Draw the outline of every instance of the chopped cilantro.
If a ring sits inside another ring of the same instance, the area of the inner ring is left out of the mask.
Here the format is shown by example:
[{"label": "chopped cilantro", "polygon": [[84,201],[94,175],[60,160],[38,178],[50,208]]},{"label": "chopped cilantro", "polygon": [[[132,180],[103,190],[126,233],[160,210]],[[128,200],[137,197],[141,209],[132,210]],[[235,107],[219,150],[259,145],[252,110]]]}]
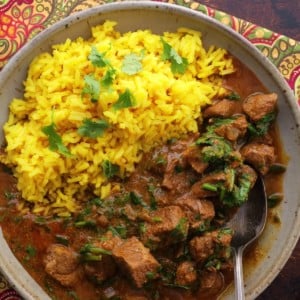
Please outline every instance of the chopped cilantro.
[{"label": "chopped cilantro", "polygon": [[93,138],[95,138],[103,136],[104,131],[110,126],[106,120],[101,120],[93,121],[90,119],[85,119],[82,124],[78,129],[78,133],[83,136]]},{"label": "chopped cilantro", "polygon": [[135,193],[136,192],[130,192],[129,194],[131,203],[135,205],[140,205],[146,207],[147,205],[143,200],[143,198]]},{"label": "chopped cilantro", "polygon": [[79,300],[79,298],[75,291],[74,290],[70,290],[69,289],[68,294],[71,298],[75,300]]},{"label": "chopped cilantro", "polygon": [[226,96],[227,99],[232,100],[240,100],[241,98],[239,94],[235,92],[231,92],[230,94]]},{"label": "chopped cilantro", "polygon": [[147,188],[150,195],[150,206],[151,210],[156,210],[157,208],[157,203],[155,197],[155,186],[151,184],[151,186],[150,184]]},{"label": "chopped cilantro", "polygon": [[50,125],[42,127],[42,132],[46,135],[48,136],[49,145],[49,149],[52,151],[56,151],[67,157],[71,157],[72,155],[65,145],[63,144],[61,136],[57,133],[55,124],[53,121]]},{"label": "chopped cilantro", "polygon": [[115,77],[116,71],[115,69],[111,68],[109,68],[106,72],[102,79],[101,80],[101,85],[106,88],[110,87],[112,84]]},{"label": "chopped cilantro", "polygon": [[161,37],[161,41],[163,45],[163,49],[162,60],[167,60],[171,62],[171,69],[172,73],[176,73],[183,74],[186,70],[188,66],[188,61],[186,58],[182,57],[177,53],[175,49],[162,38]]},{"label": "chopped cilantro", "polygon": [[116,164],[111,163],[109,160],[104,160],[102,164],[103,172],[104,174],[107,178],[111,178],[116,175],[119,171],[119,166]]},{"label": "chopped cilantro", "polygon": [[134,97],[132,93],[131,93],[129,89],[126,89],[121,95],[120,93],[118,100],[113,104],[113,108],[116,110],[120,110],[120,109],[132,107],[134,104]]},{"label": "chopped cilantro", "polygon": [[93,65],[97,67],[101,67],[110,66],[109,60],[106,58],[105,57],[105,53],[101,53],[97,50],[95,46],[92,46],[91,48],[91,52],[88,58],[92,63]]},{"label": "chopped cilantro", "polygon": [[140,234],[144,234],[147,230],[146,225],[145,223],[140,223],[138,227],[139,231]]},{"label": "chopped cilantro", "polygon": [[85,85],[82,91],[82,95],[86,95],[86,94],[90,95],[92,103],[93,102],[97,102],[99,98],[100,92],[100,83],[95,77],[93,74],[88,74],[90,75],[86,75],[84,78]]},{"label": "chopped cilantro", "polygon": [[13,192],[9,191],[4,191],[4,195],[7,200],[10,201],[16,198],[16,196]]},{"label": "chopped cilantro", "polygon": [[171,236],[177,240],[182,240],[186,237],[188,229],[188,223],[186,218],[181,218],[175,228],[172,230],[171,235]]},{"label": "chopped cilantro", "polygon": [[118,236],[122,238],[126,238],[127,234],[127,230],[125,226],[121,225],[116,225],[118,226],[109,226],[108,230],[112,232],[114,234],[112,235]]},{"label": "chopped cilantro", "polygon": [[276,117],[276,113],[275,112],[271,112],[267,114],[266,115],[256,122],[248,125],[248,129],[251,136],[262,136],[266,134],[273,121],[274,121]]},{"label": "chopped cilantro", "polygon": [[126,55],[123,61],[122,67],[121,68],[122,72],[129,75],[133,75],[138,73],[142,68],[142,62],[141,64],[142,57],[134,53],[129,53],[131,54]]},{"label": "chopped cilantro", "polygon": [[28,245],[25,250],[27,254],[25,258],[26,261],[30,260],[32,258],[36,255],[36,250],[32,245]]},{"label": "chopped cilantro", "polygon": [[94,244],[86,243],[80,250],[80,254],[89,253],[87,252],[94,254],[99,254],[110,255],[112,254],[111,251],[106,250],[102,248],[92,245]]},{"label": "chopped cilantro", "polygon": [[67,236],[63,235],[57,234],[55,237],[57,243],[67,246],[69,245],[69,238]]}]

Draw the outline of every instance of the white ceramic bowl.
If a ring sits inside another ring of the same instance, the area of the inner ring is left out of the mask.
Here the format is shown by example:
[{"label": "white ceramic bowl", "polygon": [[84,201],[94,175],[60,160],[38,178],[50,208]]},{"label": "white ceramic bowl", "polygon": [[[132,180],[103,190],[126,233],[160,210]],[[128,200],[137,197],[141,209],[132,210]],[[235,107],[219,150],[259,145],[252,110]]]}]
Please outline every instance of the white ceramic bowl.
[{"label": "white ceramic bowl", "polygon": [[[274,66],[253,46],[241,36],[229,28],[214,20],[198,12],[178,6],[156,2],[132,1],[119,3],[108,4],[90,9],[67,18],[41,33],[23,48],[13,57],[0,74],[0,129],[7,120],[9,102],[15,97],[22,97],[22,82],[25,78],[28,66],[32,59],[38,54],[45,51],[50,51],[51,45],[63,42],[68,38],[74,39],[79,36],[86,38],[90,37],[90,28],[95,25],[107,19],[118,21],[117,29],[123,32],[140,29],[150,29],[157,34],[166,31],[174,31],[180,26],[185,26],[202,32],[205,45],[213,44],[227,49],[253,71],[269,90],[279,95],[279,113],[278,120],[280,132],[285,149],[290,158],[284,180],[284,188],[285,198],[279,208],[279,212],[282,223],[279,228],[269,224],[259,241],[258,247],[267,255],[250,270],[246,274],[245,282],[247,299],[254,299],[267,287],[280,271],[289,257],[300,235],[300,187],[297,174],[300,163],[300,151],[299,128],[300,115],[296,102],[291,91],[285,81]],[[16,260],[10,251],[2,235],[0,233],[0,269],[7,277],[10,282],[25,299],[50,299],[41,288],[37,285]],[[234,292],[232,287],[223,295],[221,299],[232,299]],[[0,135],[0,144],[4,139],[2,129]]]}]

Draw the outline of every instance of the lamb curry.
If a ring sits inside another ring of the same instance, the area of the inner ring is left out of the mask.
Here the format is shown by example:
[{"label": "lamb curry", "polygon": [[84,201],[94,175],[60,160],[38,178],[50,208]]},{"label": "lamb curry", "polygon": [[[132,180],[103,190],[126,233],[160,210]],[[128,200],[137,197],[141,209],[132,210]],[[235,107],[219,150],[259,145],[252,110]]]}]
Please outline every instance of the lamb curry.
[{"label": "lamb curry", "polygon": [[121,187],[104,200],[87,194],[86,206],[81,211],[69,218],[46,217],[29,214],[22,215],[15,209],[20,196],[15,186],[15,180],[7,168],[2,165],[0,177],[0,226],[13,252],[31,275],[53,299],[215,299],[232,280],[232,265],[230,244],[233,232],[225,225],[237,208],[245,202],[256,180],[258,172],[264,176],[268,194],[273,194],[273,202],[280,196],[283,165],[283,156],[278,133],[276,129],[277,95],[266,91],[257,78],[236,60],[237,72],[229,76],[223,84],[232,91],[225,99],[217,99],[204,110],[199,133],[185,136],[180,139],[171,139],[164,145],[157,147],[150,153],[146,153],[134,172],[127,179],[121,179],[114,173],[114,165],[107,164],[107,175],[112,183],[117,182]]}]

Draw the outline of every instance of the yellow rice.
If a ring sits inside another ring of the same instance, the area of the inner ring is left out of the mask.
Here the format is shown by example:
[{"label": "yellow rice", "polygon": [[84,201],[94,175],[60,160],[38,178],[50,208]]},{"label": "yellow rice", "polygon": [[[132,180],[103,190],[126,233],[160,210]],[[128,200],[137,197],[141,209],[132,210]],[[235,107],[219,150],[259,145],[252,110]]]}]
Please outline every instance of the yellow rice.
[{"label": "yellow rice", "polygon": [[[181,27],[176,33],[165,32],[163,36],[165,41],[171,45],[180,56],[187,58],[189,65],[184,74],[172,74],[169,61],[163,61],[161,57],[163,49],[160,35],[154,34],[149,30],[140,30],[123,34],[115,30],[116,23],[108,20],[103,24],[92,28],[92,36],[88,41],[78,37],[74,42],[68,39],[65,43],[53,46],[53,53],[44,53],[35,58],[30,65],[27,78],[24,83],[25,87],[24,99],[13,99],[10,108],[9,119],[4,128],[7,145],[4,155],[0,156],[0,161],[12,167],[18,181],[17,186],[25,200],[20,203],[20,209],[25,210],[29,207],[26,203],[31,203],[33,213],[47,215],[51,213],[66,216],[79,209],[81,204],[85,199],[85,192],[91,189],[95,195],[104,198],[114,189],[119,188],[110,184],[102,172],[101,164],[105,159],[120,166],[122,176],[129,174],[140,160],[143,153],[173,137],[179,137],[189,132],[198,131],[197,119],[201,118],[201,107],[209,104],[212,99],[223,95],[226,91],[221,86],[223,76],[234,71],[232,60],[224,49],[211,47],[206,51],[202,44],[201,33]],[[114,82],[109,89],[102,89],[98,103],[92,102],[87,95],[82,96],[85,75],[92,73],[100,80],[104,73],[104,69],[93,66],[88,57],[91,51],[91,46],[95,46],[99,52],[103,53],[117,71]],[[80,136],[77,131],[85,118],[94,119],[105,118],[110,125],[102,137],[94,139]],[[49,149],[49,141],[41,129],[52,122],[52,117],[65,146],[71,151],[73,157],[66,157],[59,153]],[[122,60],[129,53],[143,54],[141,71],[134,75],[127,75],[121,71]],[[127,88],[131,91],[136,101],[135,106],[116,111],[110,108]]]}]

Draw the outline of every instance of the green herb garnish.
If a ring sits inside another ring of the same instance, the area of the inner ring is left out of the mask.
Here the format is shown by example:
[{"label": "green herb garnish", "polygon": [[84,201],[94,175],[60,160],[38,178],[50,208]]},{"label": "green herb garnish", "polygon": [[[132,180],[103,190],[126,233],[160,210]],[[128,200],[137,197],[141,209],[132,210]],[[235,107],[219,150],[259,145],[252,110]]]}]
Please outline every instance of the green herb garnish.
[{"label": "green herb garnish", "polygon": [[71,157],[72,155],[66,146],[63,144],[61,136],[57,133],[55,124],[52,120],[52,122],[50,125],[42,127],[42,132],[46,135],[47,135],[49,143],[49,149],[52,151],[56,151],[63,155],[67,157]]},{"label": "green herb garnish", "polygon": [[115,69],[111,68],[109,68],[106,72],[102,79],[101,80],[101,85],[106,88],[110,87],[112,84],[115,77],[116,71]]},{"label": "green herb garnish", "polygon": [[129,91],[131,90],[127,89],[121,95],[120,93],[118,100],[113,104],[113,108],[116,110],[119,110],[124,108],[128,108],[134,106],[134,104],[135,100],[133,94]]},{"label": "green herb garnish", "polygon": [[119,172],[120,167],[116,164],[111,163],[109,160],[104,160],[102,163],[102,167],[104,175],[108,178],[112,178],[114,176]]},{"label": "green herb garnish", "polygon": [[274,112],[273,112],[266,114],[266,115],[256,122],[248,125],[248,129],[251,136],[261,136],[265,135],[268,131],[272,123],[275,119],[276,117],[276,113]]},{"label": "green herb garnish", "polygon": [[97,50],[95,46],[92,46],[91,48],[91,52],[88,58],[92,63],[93,65],[97,67],[101,67],[110,66],[110,63],[108,59],[106,58],[105,57],[105,53],[101,53]]},{"label": "green herb garnish", "polygon": [[227,99],[232,100],[240,100],[241,98],[239,94],[235,92],[231,92],[230,94],[226,96]]},{"label": "green herb garnish", "polygon": [[100,94],[100,82],[95,78],[94,74],[88,74],[90,75],[86,75],[84,78],[85,85],[82,91],[82,95],[86,95],[86,94],[90,95],[92,103],[93,102],[97,102],[99,98]]},{"label": "green herb garnish", "polygon": [[90,119],[85,119],[82,124],[78,129],[78,133],[83,136],[93,138],[95,138],[103,136],[104,131],[110,126],[106,120],[101,120],[93,121]]},{"label": "green herb garnish", "polygon": [[32,258],[36,255],[36,251],[35,247],[31,246],[33,245],[28,245],[25,250],[27,254],[25,258],[26,261],[30,260]]},{"label": "green herb garnish", "polygon": [[109,226],[108,230],[112,232],[114,234],[112,235],[118,236],[122,238],[126,238],[127,234],[127,230],[125,226],[121,225],[116,225],[118,226]]},{"label": "green herb garnish", "polygon": [[188,66],[188,61],[186,58],[182,57],[177,53],[175,49],[162,38],[161,37],[161,41],[163,45],[163,49],[162,60],[167,60],[171,62],[171,69],[172,73],[176,73],[183,74],[186,70]]},{"label": "green herb garnish", "polygon": [[142,68],[142,62],[141,64],[142,57],[134,53],[129,53],[131,54],[126,55],[123,61],[122,67],[121,68],[122,72],[129,75],[133,75],[138,73]]}]

